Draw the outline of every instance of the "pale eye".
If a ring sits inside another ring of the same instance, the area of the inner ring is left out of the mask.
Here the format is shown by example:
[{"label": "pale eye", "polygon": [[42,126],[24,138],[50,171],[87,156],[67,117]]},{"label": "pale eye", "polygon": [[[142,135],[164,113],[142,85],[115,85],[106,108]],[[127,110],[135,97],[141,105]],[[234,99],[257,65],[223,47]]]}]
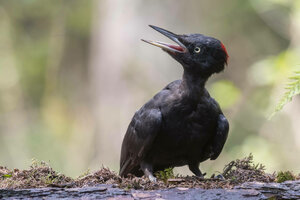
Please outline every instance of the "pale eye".
[{"label": "pale eye", "polygon": [[200,53],[201,50],[200,47],[195,47],[194,50],[195,53]]}]

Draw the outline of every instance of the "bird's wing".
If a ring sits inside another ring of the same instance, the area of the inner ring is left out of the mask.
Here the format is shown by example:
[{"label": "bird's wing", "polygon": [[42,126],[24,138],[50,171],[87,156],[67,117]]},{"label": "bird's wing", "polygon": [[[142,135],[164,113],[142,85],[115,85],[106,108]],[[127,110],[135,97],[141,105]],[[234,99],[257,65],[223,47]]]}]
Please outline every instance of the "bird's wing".
[{"label": "bird's wing", "polygon": [[229,124],[227,120],[223,114],[219,114],[217,126],[217,131],[213,141],[212,148],[212,154],[210,157],[211,160],[215,160],[220,154],[226,141],[228,134],[229,128]]},{"label": "bird's wing", "polygon": [[147,153],[160,129],[161,125],[162,117],[160,110],[157,108],[147,108],[147,106],[143,106],[138,112],[136,112],[128,128],[123,141],[121,153],[120,166],[120,175],[123,176],[127,175],[134,168],[138,166]]}]

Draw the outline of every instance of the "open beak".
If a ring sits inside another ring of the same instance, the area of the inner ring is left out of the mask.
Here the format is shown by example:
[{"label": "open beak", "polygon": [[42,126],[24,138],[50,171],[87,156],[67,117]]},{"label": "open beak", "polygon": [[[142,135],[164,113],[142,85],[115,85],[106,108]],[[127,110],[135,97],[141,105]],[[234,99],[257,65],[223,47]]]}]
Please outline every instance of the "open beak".
[{"label": "open beak", "polygon": [[175,52],[184,53],[188,50],[187,49],[179,40],[179,36],[171,32],[161,28],[151,25],[149,25],[149,26],[167,37],[172,40],[176,43],[179,45],[177,45],[164,43],[164,42],[155,41],[145,40],[143,39],[141,40],[145,42],[161,48],[169,52]]}]

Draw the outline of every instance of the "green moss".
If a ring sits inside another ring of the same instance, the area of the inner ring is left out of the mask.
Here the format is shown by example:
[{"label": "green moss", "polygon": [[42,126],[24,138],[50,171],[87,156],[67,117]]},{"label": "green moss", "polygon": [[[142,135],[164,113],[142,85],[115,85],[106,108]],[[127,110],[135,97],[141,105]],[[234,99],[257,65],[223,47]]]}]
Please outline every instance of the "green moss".
[{"label": "green moss", "polygon": [[1,176],[4,178],[11,178],[13,176],[10,174],[5,174]]},{"label": "green moss", "polygon": [[291,180],[295,180],[295,177],[293,173],[289,171],[284,171],[286,172],[281,171],[279,172],[278,173],[276,178],[276,182],[281,183],[285,181]]},{"label": "green moss", "polygon": [[14,189],[19,188],[29,188],[44,187],[48,187],[52,185],[62,185],[72,183],[73,179],[65,176],[55,171],[50,167],[48,163],[34,159],[33,159],[29,170],[21,170],[17,169],[11,170],[0,166],[0,188],[10,188]]},{"label": "green moss", "polygon": [[165,182],[167,182],[168,179],[176,177],[174,175],[173,168],[167,168],[167,169],[160,171],[156,172],[155,174],[156,178],[157,178]]}]

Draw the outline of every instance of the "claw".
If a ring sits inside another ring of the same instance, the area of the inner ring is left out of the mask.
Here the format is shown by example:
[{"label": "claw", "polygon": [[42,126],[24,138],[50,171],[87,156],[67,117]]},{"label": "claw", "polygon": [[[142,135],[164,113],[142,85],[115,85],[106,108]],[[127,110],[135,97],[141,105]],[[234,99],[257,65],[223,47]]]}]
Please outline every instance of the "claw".
[{"label": "claw", "polygon": [[224,176],[221,174],[217,175],[215,178],[222,180],[225,180]]},{"label": "claw", "polygon": [[148,177],[151,182],[157,182],[157,180],[153,175],[149,175],[149,177]]},{"label": "claw", "polygon": [[157,182],[157,180],[153,175],[153,169],[151,164],[144,162],[141,163],[141,168],[143,171],[146,177],[148,177],[151,182]]}]

